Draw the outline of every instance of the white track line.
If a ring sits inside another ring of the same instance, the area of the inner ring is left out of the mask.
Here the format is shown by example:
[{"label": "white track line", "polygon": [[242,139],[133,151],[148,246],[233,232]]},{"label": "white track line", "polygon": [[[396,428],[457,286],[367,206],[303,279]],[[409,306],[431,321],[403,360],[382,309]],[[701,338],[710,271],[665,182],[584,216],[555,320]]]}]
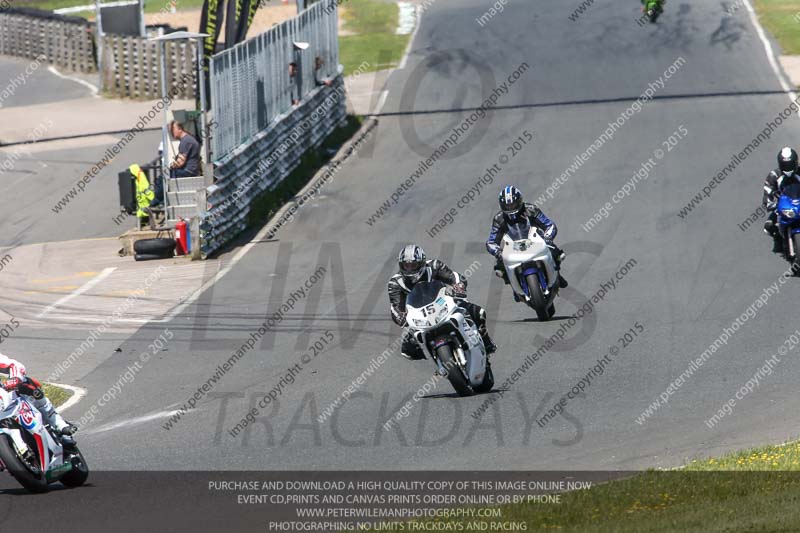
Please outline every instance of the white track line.
[{"label": "white track line", "polygon": [[53,304],[49,306],[42,312],[35,317],[37,318],[42,318],[54,310],[61,305],[62,305],[74,298],[84,293],[102,281],[115,271],[117,267],[110,267],[103,270],[100,274],[93,278],[85,284],[71,293],[63,297]]},{"label": "white track line", "polygon": [[771,44],[764,30],[759,21],[755,10],[752,5],[750,0],[744,0],[744,2],[750,18],[763,45],[767,55],[770,66],[781,84],[782,89],[788,93],[792,102],[797,98],[797,94],[793,89],[791,85],[783,74],[779,64],[779,60],[775,53]]},{"label": "white track line", "polygon": [[125,427],[137,425],[155,420],[169,417],[179,412],[178,410],[174,410],[170,411],[161,411],[142,416],[110,423],[83,432],[84,435],[88,435],[106,432]]},{"label": "white track line", "polygon": [[86,389],[69,385],[57,383],[48,383],[51,385],[69,390],[73,392],[73,395],[63,404],[56,409],[60,412],[62,412],[77,404],[87,393]]},{"label": "white track line", "polygon": [[403,69],[406,67],[407,61],[409,55],[416,37],[418,31],[421,24],[421,16],[423,12],[420,6],[416,6],[416,23],[413,31],[410,36],[409,41],[400,62],[397,67],[397,69]]},{"label": "white track line", "polygon": [[48,71],[60,78],[75,82],[85,86],[85,87],[89,88],[93,95],[91,96],[98,97],[98,87],[86,81],[76,77],[66,75],[59,72],[53,65],[48,67]]}]

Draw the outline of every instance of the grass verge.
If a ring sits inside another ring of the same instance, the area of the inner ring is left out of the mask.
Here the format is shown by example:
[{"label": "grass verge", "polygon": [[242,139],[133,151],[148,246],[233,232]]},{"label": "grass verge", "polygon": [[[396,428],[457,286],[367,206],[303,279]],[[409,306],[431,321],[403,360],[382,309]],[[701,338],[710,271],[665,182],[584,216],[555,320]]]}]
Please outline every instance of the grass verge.
[{"label": "grass verge", "polygon": [[361,73],[391,68],[398,64],[409,40],[410,35],[396,35],[395,31],[398,25],[399,11],[397,4],[371,0],[348,0],[340,13],[344,21],[344,29],[354,35],[339,36],[340,54],[340,62],[344,67],[344,76],[350,75],[365,62],[370,66],[361,69]]},{"label": "grass verge", "polygon": [[522,524],[526,531],[549,531],[602,533],[619,532],[653,533],[658,532],[781,532],[800,531],[800,441],[783,445],[769,446],[732,453],[722,457],[690,462],[684,469],[668,471],[647,471],[628,478],[593,486],[589,489],[562,493],[558,502],[505,505],[498,507],[501,517],[490,519],[436,520],[380,529],[384,531],[503,531],[502,524]]},{"label": "grass verge", "polygon": [[58,407],[64,404],[74,393],[73,391],[48,383],[44,383],[42,387],[46,396],[50,399],[54,406]]},{"label": "grass verge", "polygon": [[362,121],[360,117],[349,115],[345,124],[332,132],[318,149],[307,151],[303,156],[299,165],[292,173],[272,189],[264,192],[254,199],[248,217],[248,226],[260,226],[267,222],[281,207],[297,195],[300,190],[310,181],[321,167],[331,159],[333,151],[347,141],[360,129]]},{"label": "grass verge", "polygon": [[[763,25],[778,41],[782,49],[782,53],[788,55],[800,55],[800,0],[755,0],[755,8]],[[742,7],[743,14],[744,14],[744,7]]]}]

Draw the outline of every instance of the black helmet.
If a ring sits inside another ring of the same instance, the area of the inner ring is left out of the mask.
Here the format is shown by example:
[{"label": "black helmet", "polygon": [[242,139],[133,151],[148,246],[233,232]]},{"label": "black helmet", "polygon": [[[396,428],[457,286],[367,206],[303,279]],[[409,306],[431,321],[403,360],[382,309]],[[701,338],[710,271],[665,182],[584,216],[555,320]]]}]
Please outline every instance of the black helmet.
[{"label": "black helmet", "polygon": [[524,203],[521,191],[513,186],[506,186],[499,195],[499,203],[501,210],[506,217],[513,218],[524,208]]},{"label": "black helmet", "polygon": [[419,246],[415,244],[409,244],[402,249],[398,257],[399,268],[401,273],[405,280],[415,284],[422,276],[426,268],[426,256],[424,250]]},{"label": "black helmet", "polygon": [[789,147],[783,147],[779,153],[777,158],[780,171],[787,176],[797,172],[798,168],[798,155],[796,151]]}]

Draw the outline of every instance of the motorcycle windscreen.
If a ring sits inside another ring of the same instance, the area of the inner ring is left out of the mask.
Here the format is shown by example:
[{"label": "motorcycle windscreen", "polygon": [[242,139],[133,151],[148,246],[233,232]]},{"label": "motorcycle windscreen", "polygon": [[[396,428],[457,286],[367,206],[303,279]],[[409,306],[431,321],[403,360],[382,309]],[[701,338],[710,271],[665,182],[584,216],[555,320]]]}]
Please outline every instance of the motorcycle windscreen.
[{"label": "motorcycle windscreen", "polygon": [[800,184],[794,183],[782,189],[781,195],[787,197],[791,199],[800,199]]},{"label": "motorcycle windscreen", "polygon": [[437,280],[430,282],[418,282],[407,296],[406,301],[406,305],[417,309],[422,308],[431,303],[437,299],[440,291],[447,286],[442,282]]},{"label": "motorcycle windscreen", "polygon": [[511,239],[515,241],[524,240],[528,239],[529,234],[530,230],[530,225],[527,219],[523,221],[509,224],[507,234]]}]

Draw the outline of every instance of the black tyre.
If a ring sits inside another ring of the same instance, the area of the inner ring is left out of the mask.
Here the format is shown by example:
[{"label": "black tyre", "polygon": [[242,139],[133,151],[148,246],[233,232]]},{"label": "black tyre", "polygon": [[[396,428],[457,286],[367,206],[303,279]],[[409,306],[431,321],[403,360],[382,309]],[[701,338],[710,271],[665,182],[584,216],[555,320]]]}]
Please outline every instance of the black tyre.
[{"label": "black tyre", "polygon": [[0,457],[11,475],[26,489],[35,493],[43,493],[49,490],[48,484],[45,478],[45,474],[38,468],[29,468],[18,456],[8,437],[4,436],[0,436]]},{"label": "black tyre", "polygon": [[531,298],[528,305],[536,312],[539,321],[547,321],[552,316],[548,312],[548,307],[546,303],[545,298],[540,286],[538,276],[534,274],[526,276],[526,281]]},{"label": "black tyre", "polygon": [[554,303],[551,303],[547,310],[549,317],[547,318],[551,318],[555,315],[555,311],[556,312]]},{"label": "black tyre", "polygon": [[162,257],[173,257],[176,244],[175,239],[161,238],[156,238],[154,239],[145,239],[134,242],[134,252],[137,254],[150,254]]},{"label": "black tyre", "polygon": [[800,232],[791,236],[794,255],[792,266],[793,274],[796,276],[800,274],[800,248],[797,247],[800,246]]},{"label": "black tyre", "polygon": [[436,349],[436,353],[437,357],[441,363],[448,372],[447,378],[459,396],[471,396],[475,392],[468,382],[466,377],[455,360],[452,350],[449,344],[444,344]]},{"label": "black tyre", "polygon": [[134,260],[137,261],[162,260],[161,259],[171,258],[173,256],[164,256],[152,254],[134,254]]},{"label": "black tyre", "polygon": [[476,393],[483,393],[490,392],[494,385],[494,380],[493,371],[487,360],[487,366],[482,383],[478,386],[474,388]]},{"label": "black tyre", "polygon": [[71,459],[73,465],[73,469],[62,477],[59,481],[64,485],[68,487],[77,487],[83,485],[89,477],[89,468],[82,454],[78,448],[74,447],[75,452]]}]

